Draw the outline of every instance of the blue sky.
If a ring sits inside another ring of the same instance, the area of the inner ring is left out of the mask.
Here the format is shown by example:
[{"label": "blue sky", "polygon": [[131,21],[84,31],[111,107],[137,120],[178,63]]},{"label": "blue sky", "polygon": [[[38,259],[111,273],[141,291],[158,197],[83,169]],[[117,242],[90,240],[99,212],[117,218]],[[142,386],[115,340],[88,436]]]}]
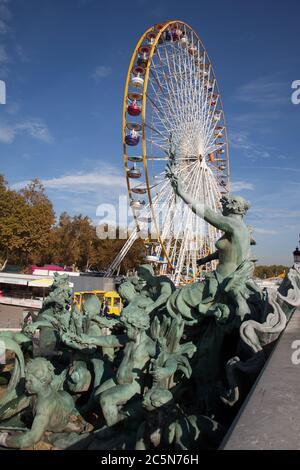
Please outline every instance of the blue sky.
[{"label": "blue sky", "polygon": [[93,0],[0,0],[0,79],[5,80],[7,87],[7,104],[0,106],[0,171],[5,174],[10,184],[18,186],[36,176],[42,180],[58,214],[64,210],[72,214],[83,213],[95,220],[96,208],[101,203],[114,201],[119,194],[126,194],[122,158],[121,125],[123,92],[127,69],[131,54],[139,37],[150,25],[171,18],[183,20],[190,24],[201,37],[213,62],[221,91],[230,139],[230,161],[233,189],[251,201],[252,206],[248,216],[248,223],[254,226],[257,245],[254,251],[260,263],[292,263],[291,253],[296,244],[300,230],[300,174],[299,153],[300,107],[291,103],[291,82],[300,78],[299,29],[300,3],[296,0],[243,2],[239,0],[193,1],[158,1],[134,0],[130,2]]}]

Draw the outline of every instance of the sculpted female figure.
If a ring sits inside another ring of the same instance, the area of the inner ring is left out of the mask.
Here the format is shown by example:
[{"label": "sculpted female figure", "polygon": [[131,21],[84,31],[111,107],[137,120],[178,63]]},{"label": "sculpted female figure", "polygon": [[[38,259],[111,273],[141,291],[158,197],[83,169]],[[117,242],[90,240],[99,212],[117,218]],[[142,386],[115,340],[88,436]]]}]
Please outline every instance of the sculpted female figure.
[{"label": "sculpted female figure", "polygon": [[[174,293],[170,298],[168,304],[168,310],[170,314],[182,313],[187,321],[194,323],[193,318],[192,309],[197,307],[200,313],[207,313],[212,306],[220,301],[220,297],[221,291],[226,290],[225,280],[231,277],[236,271],[240,278],[249,278],[252,271],[253,265],[249,260],[250,248],[250,235],[249,230],[244,221],[244,216],[249,208],[249,203],[239,196],[225,195],[221,198],[222,210],[222,214],[215,212],[200,201],[197,201],[184,191],[181,183],[178,178],[174,173],[172,166],[168,164],[166,173],[176,194],[188,205],[194,213],[216,228],[224,232],[222,236],[216,243],[217,251],[206,258],[206,261],[214,259],[218,259],[219,263],[216,270],[206,276],[206,280],[204,284],[196,283],[185,287]],[[227,306],[219,303],[219,308],[213,313],[217,316],[228,316],[229,310]]]}]

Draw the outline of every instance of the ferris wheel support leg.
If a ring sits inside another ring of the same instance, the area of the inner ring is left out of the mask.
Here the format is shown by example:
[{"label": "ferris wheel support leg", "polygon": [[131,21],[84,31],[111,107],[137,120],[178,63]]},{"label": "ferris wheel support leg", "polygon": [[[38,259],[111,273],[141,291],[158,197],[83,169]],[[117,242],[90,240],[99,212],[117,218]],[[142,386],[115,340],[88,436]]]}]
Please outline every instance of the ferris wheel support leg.
[{"label": "ferris wheel support leg", "polygon": [[105,277],[111,277],[118,268],[120,269],[120,267],[121,263],[134,243],[138,237],[138,232],[136,228],[131,234],[130,236],[118,254],[114,259],[108,268],[105,274]]}]

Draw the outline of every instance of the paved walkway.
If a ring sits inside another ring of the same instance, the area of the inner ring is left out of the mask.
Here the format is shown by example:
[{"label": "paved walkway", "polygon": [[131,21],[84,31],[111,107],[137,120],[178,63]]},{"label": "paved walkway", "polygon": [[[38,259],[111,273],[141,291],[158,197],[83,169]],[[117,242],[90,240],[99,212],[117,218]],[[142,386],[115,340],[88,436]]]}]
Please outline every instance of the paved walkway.
[{"label": "paved walkway", "polygon": [[20,329],[23,322],[23,315],[24,307],[19,307],[8,305],[6,305],[0,304],[0,329]]},{"label": "paved walkway", "polygon": [[[275,348],[249,399],[243,406],[239,415],[235,421],[222,448],[228,450],[300,450],[300,365],[293,364],[291,357],[293,353],[292,344],[295,340],[299,340],[298,351],[300,340],[300,308],[293,315]],[[300,358],[300,353],[298,353],[298,361]]]}]

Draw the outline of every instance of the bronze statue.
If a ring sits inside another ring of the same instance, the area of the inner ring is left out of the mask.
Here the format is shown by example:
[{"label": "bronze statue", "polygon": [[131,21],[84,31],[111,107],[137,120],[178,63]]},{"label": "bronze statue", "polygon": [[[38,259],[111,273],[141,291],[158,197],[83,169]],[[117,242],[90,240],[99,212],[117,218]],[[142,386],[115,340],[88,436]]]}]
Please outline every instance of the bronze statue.
[{"label": "bronze statue", "polygon": [[[8,375],[6,393],[0,399],[0,421],[4,431],[7,420],[20,415],[26,408],[30,408],[34,417],[31,429],[20,433],[7,431],[0,433],[0,446],[20,448],[33,446],[47,432],[51,433],[54,442],[61,441],[65,447],[87,435],[89,419],[96,420],[99,431],[90,432],[87,447],[98,449],[155,449],[196,450],[204,448],[216,448],[239,407],[259,373],[266,359],[265,348],[276,339],[285,326],[292,312],[300,303],[300,273],[296,266],[287,275],[278,293],[263,292],[253,281],[254,264],[251,258],[250,245],[255,242],[243,218],[250,206],[242,197],[226,194],[221,199],[222,213],[215,212],[185,192],[179,179],[174,172],[173,166],[168,165],[167,174],[176,194],[200,217],[224,233],[216,243],[216,251],[199,260],[199,264],[218,260],[216,270],[206,275],[204,279],[177,289],[167,276],[155,276],[153,266],[146,264],[139,266],[136,276],[128,278],[118,288],[124,305],[119,319],[109,319],[100,315],[101,303],[96,296],[88,297],[81,311],[71,303],[71,293],[67,276],[56,275],[50,294],[46,299],[36,321],[24,327],[21,333],[7,332],[0,334],[0,340],[15,356],[15,369]],[[32,359],[31,338],[36,329],[40,329],[41,357]],[[224,416],[229,416],[226,426],[222,426]],[[54,366],[59,370],[59,374],[54,374]]]},{"label": "bronze statue", "polygon": [[174,173],[173,168],[169,165],[166,173],[177,195],[200,217],[224,233],[216,243],[217,251],[209,257],[209,261],[213,258],[219,260],[216,270],[206,275],[204,283],[194,283],[174,292],[168,301],[167,308],[171,315],[181,314],[188,324],[195,324],[205,315],[213,316],[222,321],[227,319],[230,313],[229,305],[236,315],[243,317],[250,312],[246,299],[252,295],[260,298],[259,290],[251,279],[255,265],[249,260],[250,246],[250,232],[244,221],[244,216],[249,208],[249,203],[239,196],[224,195],[221,200],[223,214],[215,212],[200,201],[195,200],[183,190],[182,184]]},{"label": "bronze statue", "polygon": [[[31,447],[40,440],[45,432],[82,432],[86,429],[86,424],[77,411],[72,397],[67,392],[57,389],[55,385],[55,377],[53,365],[47,360],[43,358],[38,358],[30,360],[26,367],[25,374],[25,380],[27,396],[19,405],[19,409],[13,409],[14,415],[30,405],[34,417],[31,429],[25,432],[12,434],[8,433],[0,433],[0,445],[7,447],[18,448],[26,448]],[[10,418],[12,411],[9,407],[6,413],[2,416],[2,420]]]}]

